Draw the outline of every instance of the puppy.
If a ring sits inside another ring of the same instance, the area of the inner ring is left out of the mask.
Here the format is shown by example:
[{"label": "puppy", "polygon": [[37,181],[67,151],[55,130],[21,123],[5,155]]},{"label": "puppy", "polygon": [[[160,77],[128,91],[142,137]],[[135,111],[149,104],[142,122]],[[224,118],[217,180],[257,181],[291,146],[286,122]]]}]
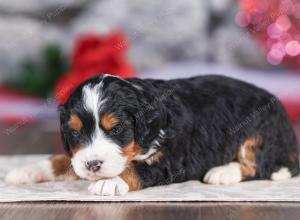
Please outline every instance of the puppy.
[{"label": "puppy", "polygon": [[61,126],[61,136],[68,156],[58,155],[39,163],[12,171],[7,175],[6,180],[12,183],[29,183],[80,178],[92,181],[88,190],[95,195],[123,195],[130,191],[140,190],[148,187],[193,180],[198,180],[211,184],[232,184],[247,180],[269,179],[274,180],[287,179],[299,173],[299,165],[296,139],[284,107],[274,96],[263,90],[247,83],[222,76],[213,75],[167,81],[137,78],[125,80],[109,75],[100,75],[85,82],[78,87],[64,105],[59,106]]}]

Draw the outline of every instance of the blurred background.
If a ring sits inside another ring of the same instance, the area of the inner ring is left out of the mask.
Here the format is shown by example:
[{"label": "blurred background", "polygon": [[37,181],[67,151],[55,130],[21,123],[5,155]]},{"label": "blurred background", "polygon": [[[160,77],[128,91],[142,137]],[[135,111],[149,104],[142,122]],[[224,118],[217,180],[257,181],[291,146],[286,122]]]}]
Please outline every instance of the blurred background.
[{"label": "blurred background", "polygon": [[0,2],[0,154],[57,153],[63,151],[60,141],[58,115],[56,109],[58,104],[64,102],[68,96],[79,83],[96,74],[108,73],[125,77],[160,78],[167,79],[206,74],[222,74],[248,81],[266,89],[276,95],[284,104],[300,139],[300,0],[179,0],[175,1],[121,0],[12,0]]}]

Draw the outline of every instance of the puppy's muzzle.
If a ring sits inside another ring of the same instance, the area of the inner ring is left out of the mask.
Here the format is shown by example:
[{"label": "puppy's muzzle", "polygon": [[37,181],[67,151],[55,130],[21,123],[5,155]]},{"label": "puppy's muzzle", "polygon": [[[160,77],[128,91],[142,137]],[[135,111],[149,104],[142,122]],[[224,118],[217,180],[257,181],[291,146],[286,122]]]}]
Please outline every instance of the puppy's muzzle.
[{"label": "puppy's muzzle", "polygon": [[101,168],[102,163],[103,165],[103,161],[97,160],[93,160],[91,161],[87,161],[86,164],[86,168],[90,171],[94,172],[94,173],[100,170]]}]

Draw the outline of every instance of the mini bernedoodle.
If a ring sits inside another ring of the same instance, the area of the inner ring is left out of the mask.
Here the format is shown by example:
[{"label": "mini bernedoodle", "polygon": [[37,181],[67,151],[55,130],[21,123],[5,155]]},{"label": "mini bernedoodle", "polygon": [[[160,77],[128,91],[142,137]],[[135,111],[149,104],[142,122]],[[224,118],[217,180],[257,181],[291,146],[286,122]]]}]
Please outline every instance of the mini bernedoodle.
[{"label": "mini bernedoodle", "polygon": [[69,179],[86,179],[91,181],[89,188],[90,193],[98,195],[123,195],[130,191],[140,190],[148,187],[182,182],[190,180],[198,180],[211,184],[232,184],[247,180],[269,179],[274,181],[290,178],[299,173],[299,165],[296,138],[284,107],[275,97],[266,91],[244,82],[222,76],[212,75],[166,81],[162,80],[142,79],[135,78],[126,80],[109,75],[100,75],[81,84],[73,93],[65,104],[59,107],[61,126],[61,135],[67,155],[57,155],[39,163],[13,170],[6,176],[6,181],[15,184],[22,184]]}]

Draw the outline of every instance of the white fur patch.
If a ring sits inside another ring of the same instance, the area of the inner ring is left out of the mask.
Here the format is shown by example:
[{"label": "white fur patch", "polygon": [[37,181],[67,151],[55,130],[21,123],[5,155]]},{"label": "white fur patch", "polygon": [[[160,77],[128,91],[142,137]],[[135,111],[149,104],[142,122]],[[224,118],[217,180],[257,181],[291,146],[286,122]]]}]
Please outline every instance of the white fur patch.
[{"label": "white fur patch", "polygon": [[246,145],[242,145],[240,149],[240,155],[242,158],[246,158],[247,156],[247,154]]},{"label": "white fur patch", "polygon": [[291,174],[288,168],[284,167],[283,167],[278,170],[278,171],[271,174],[271,180],[276,181],[285,180],[291,178],[292,175]]},{"label": "white fur patch", "polygon": [[117,177],[110,179],[106,179],[97,181],[93,183],[91,183],[88,189],[91,194],[103,196],[109,196],[124,195],[129,191],[129,187],[127,183],[121,178],[117,176]]},{"label": "white fur patch", "polygon": [[[111,140],[105,136],[104,132],[101,130],[99,126],[96,126],[92,136],[92,141],[82,149],[75,154],[72,159],[72,165],[76,174],[82,178],[93,180],[99,179],[105,177],[114,177],[118,175],[123,172],[126,166],[126,157],[122,155],[121,148],[115,143]],[[91,112],[95,120],[95,124],[98,125],[100,124],[99,113],[101,106],[105,103],[105,99],[102,98],[101,95],[102,82],[92,87],[89,85],[83,88],[84,105],[87,111]],[[86,163],[93,160],[99,160],[103,162],[101,166],[100,170],[95,173],[90,171],[86,168]]]},{"label": "white fur patch", "polygon": [[133,160],[138,161],[142,161],[148,158],[152,155],[157,152],[157,149],[153,148],[150,148],[146,154],[142,154],[136,155],[133,159]]},{"label": "white fur patch", "polygon": [[166,137],[165,136],[165,133],[161,128],[159,132],[159,137],[162,138]]},{"label": "white fur patch", "polygon": [[101,89],[103,85],[103,83],[101,82],[93,87],[90,85],[86,85],[83,89],[83,99],[84,107],[86,110],[91,112],[97,116],[99,114],[97,114],[100,107],[103,103],[103,99],[102,101],[100,101],[102,98],[102,94]]},{"label": "white fur patch", "polygon": [[[159,141],[155,139],[152,143],[148,150],[145,154],[141,154],[137,155],[133,158],[133,160],[138,161],[142,161],[147,159],[158,151],[158,149],[160,146],[160,145]],[[163,130],[160,130],[159,137],[162,139],[164,135],[165,134]]]},{"label": "white fur patch", "polygon": [[[126,157],[122,156],[121,150],[120,150],[119,146],[99,134],[100,132],[98,131],[96,136],[91,144],[83,149],[79,151],[73,156],[72,161],[72,165],[76,174],[82,178],[92,180],[99,179],[105,177],[113,177],[118,175],[123,172],[126,167]],[[98,160],[103,161],[102,165],[100,170],[95,173],[86,169],[85,163],[93,160]]]},{"label": "white fur patch", "polygon": [[50,160],[45,160],[36,164],[27,166],[20,168],[18,168],[9,172],[5,178],[5,181],[9,183],[16,184],[29,184],[33,183],[49,181],[54,181],[55,177],[53,173],[52,165]]},{"label": "white fur patch", "polygon": [[227,185],[237,183],[241,181],[242,179],[241,169],[241,165],[237,162],[232,162],[227,165],[215,167],[209,170],[206,174],[204,178],[204,182],[211,184],[218,184]]},{"label": "white fur patch", "polygon": [[143,91],[143,88],[141,86],[131,83],[132,86],[141,91]]}]

